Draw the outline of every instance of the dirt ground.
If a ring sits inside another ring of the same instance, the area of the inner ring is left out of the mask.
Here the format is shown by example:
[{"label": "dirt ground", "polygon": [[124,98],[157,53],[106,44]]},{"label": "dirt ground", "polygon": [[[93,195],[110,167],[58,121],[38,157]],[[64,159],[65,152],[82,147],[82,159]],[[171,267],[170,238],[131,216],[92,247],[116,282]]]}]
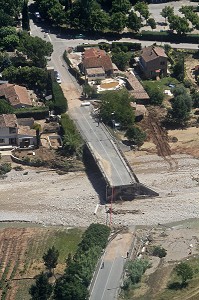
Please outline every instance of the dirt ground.
[{"label": "dirt ground", "polygon": [[[134,290],[134,295],[133,299],[168,299],[160,296],[162,292],[166,287],[172,270],[177,263],[182,260],[189,260],[195,257],[198,257],[198,251],[199,241],[198,237],[199,233],[199,220],[192,219],[182,222],[172,223],[164,225],[160,225],[143,229],[137,229],[137,235],[144,241],[149,236],[150,242],[148,246],[143,243],[140,249],[143,257],[147,257],[152,264],[152,267],[147,270],[140,289]],[[167,251],[167,256],[161,259],[150,255],[150,250],[152,247],[160,245]],[[181,295],[178,299],[191,299],[190,296],[194,294],[194,299],[198,299],[199,295],[199,289],[190,292],[188,297],[185,290],[183,297]]]},{"label": "dirt ground", "polygon": [[198,60],[198,59],[192,57],[192,55],[190,55],[185,58],[185,67],[186,75],[187,79],[191,81],[194,87],[198,90],[199,90],[199,86],[197,84],[195,80],[195,73],[194,69],[196,65],[197,66],[199,61]]}]

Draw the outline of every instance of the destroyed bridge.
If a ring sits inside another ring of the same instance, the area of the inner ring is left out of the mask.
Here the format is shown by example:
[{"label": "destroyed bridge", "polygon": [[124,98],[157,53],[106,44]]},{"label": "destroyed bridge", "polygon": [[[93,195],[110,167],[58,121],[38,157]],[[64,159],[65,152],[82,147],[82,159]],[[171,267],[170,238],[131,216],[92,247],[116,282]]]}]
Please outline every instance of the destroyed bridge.
[{"label": "destroyed bridge", "polygon": [[122,152],[118,146],[114,138],[106,127],[103,123],[98,123],[91,115],[91,110],[90,106],[81,106],[70,109],[70,114],[72,118],[75,122],[80,133],[92,155],[100,170],[106,182],[106,201],[123,200],[131,200],[137,197],[147,197],[158,196],[158,193],[140,183]]}]

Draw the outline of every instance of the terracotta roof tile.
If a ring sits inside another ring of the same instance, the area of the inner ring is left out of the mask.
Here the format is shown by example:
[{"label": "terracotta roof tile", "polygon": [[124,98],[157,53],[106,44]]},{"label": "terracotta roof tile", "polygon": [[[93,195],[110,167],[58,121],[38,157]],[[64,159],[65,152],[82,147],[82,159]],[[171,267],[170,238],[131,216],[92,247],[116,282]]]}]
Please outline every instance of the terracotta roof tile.
[{"label": "terracotta roof tile", "polygon": [[148,61],[150,61],[156,59],[158,57],[165,57],[166,59],[167,55],[165,53],[164,49],[160,47],[155,47],[152,45],[153,46],[146,47],[142,49],[141,57],[147,62]]},{"label": "terracotta roof tile", "polygon": [[32,106],[32,103],[29,96],[28,92],[26,88],[18,85],[10,84],[4,84],[0,86],[0,97],[4,96],[9,103],[13,106],[19,105],[19,104],[23,105],[27,105]]},{"label": "terracotta roof tile", "polygon": [[104,68],[105,71],[113,70],[112,62],[111,59],[107,53],[103,50],[101,50],[97,48],[92,48],[88,49],[84,52],[82,60],[82,63],[85,69],[90,68],[97,68],[101,67]]},{"label": "terracotta roof tile", "polygon": [[18,127],[17,119],[15,114],[4,114],[0,115],[0,126],[1,128],[10,127]]}]

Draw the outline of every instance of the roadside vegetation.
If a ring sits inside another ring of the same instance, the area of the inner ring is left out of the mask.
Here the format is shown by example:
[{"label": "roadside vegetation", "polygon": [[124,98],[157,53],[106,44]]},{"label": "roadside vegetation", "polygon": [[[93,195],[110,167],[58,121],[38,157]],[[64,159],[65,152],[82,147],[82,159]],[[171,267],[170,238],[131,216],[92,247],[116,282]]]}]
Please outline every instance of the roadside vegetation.
[{"label": "roadside vegetation", "polygon": [[49,279],[53,276],[54,271],[53,270],[57,264],[59,255],[59,251],[56,247],[49,248],[47,252],[43,256],[44,263],[47,269],[47,273],[43,271],[35,277],[36,281],[30,288],[29,292],[33,298],[30,299],[41,299],[47,300],[53,293],[53,299],[62,300],[66,299],[71,300],[75,299],[78,300],[83,300],[88,299],[89,295],[88,290],[89,285],[98,260],[107,244],[110,232],[110,228],[104,225],[98,224],[91,224],[83,234],[82,239],[75,253],[69,253],[66,260],[66,268],[63,275],[55,280],[55,283],[52,285]]}]

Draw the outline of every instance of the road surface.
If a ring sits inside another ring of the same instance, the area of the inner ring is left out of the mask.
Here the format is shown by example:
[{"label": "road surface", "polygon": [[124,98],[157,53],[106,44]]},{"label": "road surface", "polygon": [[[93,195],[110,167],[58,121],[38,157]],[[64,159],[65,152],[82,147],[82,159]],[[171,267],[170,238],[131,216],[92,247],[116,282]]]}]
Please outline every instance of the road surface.
[{"label": "road surface", "polygon": [[114,141],[112,137],[106,129],[104,125],[97,122],[91,117],[91,108],[87,106],[81,106],[70,109],[70,114],[75,121],[78,125],[78,127],[94,156],[100,165],[103,171],[110,186],[120,186],[131,185],[137,182],[125,161],[121,156],[117,146]]},{"label": "road surface", "polygon": [[[126,261],[127,252],[128,252],[131,246],[133,239],[133,233],[126,233],[124,234],[118,234],[114,240],[109,244],[103,257],[102,258],[99,270],[97,272],[94,278],[92,286],[90,293],[90,300],[108,300],[117,299],[118,292],[122,282],[122,277],[123,271]],[[104,261],[104,266],[102,269],[102,264]]]}]

